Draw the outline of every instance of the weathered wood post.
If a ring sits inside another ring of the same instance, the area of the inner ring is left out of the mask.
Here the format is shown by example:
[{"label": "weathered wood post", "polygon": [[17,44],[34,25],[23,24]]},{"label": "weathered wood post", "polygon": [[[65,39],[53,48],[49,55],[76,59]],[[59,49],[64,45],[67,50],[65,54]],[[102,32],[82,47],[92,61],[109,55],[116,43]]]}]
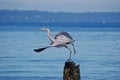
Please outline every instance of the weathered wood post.
[{"label": "weathered wood post", "polygon": [[76,65],[74,61],[66,61],[65,64],[63,74],[63,80],[80,80],[80,72],[79,65]]}]

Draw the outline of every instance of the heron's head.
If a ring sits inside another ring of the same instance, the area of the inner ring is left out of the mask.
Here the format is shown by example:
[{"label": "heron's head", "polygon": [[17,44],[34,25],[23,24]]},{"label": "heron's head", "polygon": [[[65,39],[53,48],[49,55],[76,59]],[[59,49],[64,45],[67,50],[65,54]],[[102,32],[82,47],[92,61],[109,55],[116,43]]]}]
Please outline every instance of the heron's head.
[{"label": "heron's head", "polygon": [[40,28],[40,30],[50,30],[47,28]]}]

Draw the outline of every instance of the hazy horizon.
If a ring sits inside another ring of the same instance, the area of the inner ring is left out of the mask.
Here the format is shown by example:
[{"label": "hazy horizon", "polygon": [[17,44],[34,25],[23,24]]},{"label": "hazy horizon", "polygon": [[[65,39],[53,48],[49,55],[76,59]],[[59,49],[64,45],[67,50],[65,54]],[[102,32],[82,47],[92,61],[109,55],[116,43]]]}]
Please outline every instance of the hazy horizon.
[{"label": "hazy horizon", "polygon": [[106,11],[101,12],[99,11],[94,11],[82,12],[72,12],[68,11],[70,12],[60,11],[53,11],[41,10],[27,10],[15,9],[0,9],[1,10],[16,11],[37,11],[44,12],[57,13],[120,13],[120,11],[108,11],[110,12]]},{"label": "hazy horizon", "polygon": [[61,1],[57,0],[51,0],[53,1],[45,0],[34,0],[36,1],[30,0],[18,0],[20,1],[16,0],[0,0],[0,10],[4,9],[13,10],[34,10],[41,11],[56,12],[71,12],[75,13],[86,12],[120,12],[120,4],[119,6],[120,0],[100,0],[102,1],[96,0],[90,0],[92,1],[88,0],[59,0]]}]

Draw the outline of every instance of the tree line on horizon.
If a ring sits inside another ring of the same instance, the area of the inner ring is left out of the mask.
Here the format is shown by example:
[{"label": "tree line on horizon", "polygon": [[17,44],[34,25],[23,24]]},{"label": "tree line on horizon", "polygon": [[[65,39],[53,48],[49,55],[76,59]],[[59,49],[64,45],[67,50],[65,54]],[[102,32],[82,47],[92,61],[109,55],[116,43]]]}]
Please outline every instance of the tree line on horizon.
[{"label": "tree line on horizon", "polygon": [[120,23],[120,12],[93,12],[79,13],[63,12],[55,12],[39,11],[27,11],[23,10],[25,11],[19,10],[0,10],[0,24],[10,23],[14,24],[15,23],[40,23],[38,24],[42,23],[40,24],[47,23],[72,23],[70,24],[75,23],[99,23],[103,24],[110,23]]}]

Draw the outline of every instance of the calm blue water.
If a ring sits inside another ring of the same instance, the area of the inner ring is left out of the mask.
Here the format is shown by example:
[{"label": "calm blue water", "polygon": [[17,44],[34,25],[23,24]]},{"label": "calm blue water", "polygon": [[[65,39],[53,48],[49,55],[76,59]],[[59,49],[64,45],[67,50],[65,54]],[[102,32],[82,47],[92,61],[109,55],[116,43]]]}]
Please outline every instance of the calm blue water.
[{"label": "calm blue water", "polygon": [[[47,33],[42,31],[38,31],[36,28],[32,29],[28,27],[24,29],[24,28],[19,30],[19,28],[2,27],[0,31],[0,80],[62,80],[64,63],[67,60],[69,56],[69,52],[67,49],[63,48],[50,48],[40,53],[35,53],[32,49],[47,46],[50,42],[47,37]],[[72,35],[72,37],[76,40],[75,45],[78,54],[72,55],[72,59],[78,64],[80,64],[81,74],[81,80],[120,80],[120,32],[117,28],[116,30],[108,29],[97,29],[91,30],[87,29],[83,29],[77,28],[78,29],[70,28],[52,28],[53,32],[52,33],[53,35],[62,30],[67,31]],[[69,47],[71,48],[71,44]],[[56,29],[57,31],[54,30]]]}]

